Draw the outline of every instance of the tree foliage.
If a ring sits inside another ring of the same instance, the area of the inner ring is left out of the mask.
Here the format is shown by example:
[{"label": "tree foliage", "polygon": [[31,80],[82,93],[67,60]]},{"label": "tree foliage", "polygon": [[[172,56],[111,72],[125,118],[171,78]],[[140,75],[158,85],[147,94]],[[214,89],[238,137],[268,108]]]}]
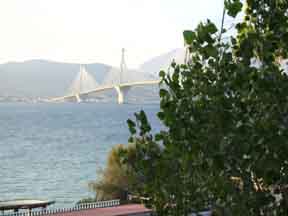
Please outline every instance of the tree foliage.
[{"label": "tree foliage", "polygon": [[125,151],[130,158],[132,158],[134,153],[135,153],[135,149],[134,145],[127,145],[129,146],[119,145],[113,147],[109,154],[107,164],[105,168],[100,174],[99,180],[94,182],[90,182],[89,186],[91,190],[95,192],[96,196],[96,201],[116,199],[120,199],[122,201],[126,201],[127,199],[128,192],[134,192],[133,188],[135,187],[135,178],[133,173],[129,167],[125,165],[120,162],[119,152]]},{"label": "tree foliage", "polygon": [[[236,25],[237,35],[231,37],[229,41],[223,42],[220,37],[225,31],[216,27],[210,20],[199,24],[195,31],[184,31],[184,38],[190,53],[188,63],[180,65],[172,62],[173,73],[160,72],[160,76],[166,88],[160,90],[160,111],[158,115],[166,129],[156,134],[151,134],[151,127],[144,111],[135,114],[136,121],[128,120],[128,124],[131,134],[129,141],[135,144],[136,150],[132,160],[127,151],[121,151],[122,163],[129,165],[137,177],[137,181],[141,183],[138,189],[139,193],[150,198],[146,204],[154,209],[158,215],[187,215],[193,211],[209,208],[217,209],[217,215],[287,215],[288,209],[287,187],[288,183],[288,96],[288,77],[281,67],[279,59],[287,59],[288,43],[288,0],[247,0],[244,4],[244,20]],[[236,17],[243,7],[243,2],[239,0],[225,0],[225,8],[229,16]]]}]

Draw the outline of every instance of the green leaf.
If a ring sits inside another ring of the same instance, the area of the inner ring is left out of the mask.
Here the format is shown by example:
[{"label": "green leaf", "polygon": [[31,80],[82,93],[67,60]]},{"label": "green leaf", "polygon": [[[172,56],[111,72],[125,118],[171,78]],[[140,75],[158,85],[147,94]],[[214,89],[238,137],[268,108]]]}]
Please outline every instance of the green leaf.
[{"label": "green leaf", "polygon": [[164,89],[160,89],[159,94],[161,98],[165,97],[168,93],[168,91]]},{"label": "green leaf", "polygon": [[165,116],[166,115],[162,112],[158,112],[157,115],[160,120],[163,120]]},{"label": "green leaf", "polygon": [[196,36],[195,32],[189,30],[185,30],[183,33],[184,40],[187,45],[191,45],[194,40],[195,40]]},{"label": "green leaf", "polygon": [[164,72],[163,70],[159,72],[159,77],[164,78],[165,78],[166,72],[165,74],[165,70]]},{"label": "green leaf", "polygon": [[212,46],[208,45],[206,48],[205,46],[205,50],[208,56],[208,57],[212,57],[216,58],[218,54],[218,52],[216,48]]},{"label": "green leaf", "polygon": [[218,30],[215,24],[213,23],[209,20],[208,19],[207,26],[206,27],[209,33],[212,34],[216,33]]},{"label": "green leaf", "polygon": [[136,126],[135,122],[129,119],[128,118],[127,122],[129,130],[131,134],[135,134],[137,132],[135,128]]},{"label": "green leaf", "polygon": [[240,1],[241,0],[225,0],[225,7],[227,10],[228,15],[235,18],[242,9],[243,5]]},{"label": "green leaf", "polygon": [[155,135],[155,140],[158,141],[162,140],[163,139],[163,135],[159,133]]}]

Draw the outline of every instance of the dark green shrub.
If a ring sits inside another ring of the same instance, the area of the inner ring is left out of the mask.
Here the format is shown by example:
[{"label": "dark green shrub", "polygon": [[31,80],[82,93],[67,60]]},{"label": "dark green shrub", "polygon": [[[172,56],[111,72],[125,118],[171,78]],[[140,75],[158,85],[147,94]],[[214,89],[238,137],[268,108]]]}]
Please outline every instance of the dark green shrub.
[{"label": "dark green shrub", "polygon": [[91,197],[87,197],[89,198],[84,198],[78,201],[76,204],[77,205],[85,203],[91,203],[96,202],[96,199]]}]

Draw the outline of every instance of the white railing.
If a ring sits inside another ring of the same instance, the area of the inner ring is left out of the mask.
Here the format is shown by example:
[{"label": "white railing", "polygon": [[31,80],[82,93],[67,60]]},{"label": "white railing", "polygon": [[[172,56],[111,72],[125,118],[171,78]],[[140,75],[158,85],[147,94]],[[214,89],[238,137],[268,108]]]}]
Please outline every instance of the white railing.
[{"label": "white railing", "polygon": [[84,203],[76,205],[76,207],[80,208],[80,210],[85,209],[98,208],[111,207],[120,205],[120,200],[110,200],[108,201],[104,201],[92,203]]},{"label": "white railing", "polygon": [[111,200],[107,201],[102,201],[91,203],[85,203],[79,204],[71,208],[64,208],[50,209],[46,209],[39,211],[40,210],[34,211],[21,212],[9,213],[0,213],[0,216],[38,216],[55,214],[60,213],[65,213],[77,211],[92,209],[97,208],[103,208],[108,207],[119,206],[120,204],[120,200]]}]

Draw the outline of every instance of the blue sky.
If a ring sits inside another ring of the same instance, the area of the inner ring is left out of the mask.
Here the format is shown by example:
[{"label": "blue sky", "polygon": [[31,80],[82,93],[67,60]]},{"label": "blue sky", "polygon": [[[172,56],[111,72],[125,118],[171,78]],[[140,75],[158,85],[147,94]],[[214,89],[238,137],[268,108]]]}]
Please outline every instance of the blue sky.
[{"label": "blue sky", "polygon": [[187,29],[193,29],[202,20],[209,18],[219,25],[223,6],[223,0],[0,0],[0,62],[21,61],[31,59],[44,59],[68,62],[82,63],[99,62],[119,66],[121,48],[125,47],[127,51],[127,64],[131,67],[136,67],[144,61],[175,48],[183,47],[182,30]]}]

